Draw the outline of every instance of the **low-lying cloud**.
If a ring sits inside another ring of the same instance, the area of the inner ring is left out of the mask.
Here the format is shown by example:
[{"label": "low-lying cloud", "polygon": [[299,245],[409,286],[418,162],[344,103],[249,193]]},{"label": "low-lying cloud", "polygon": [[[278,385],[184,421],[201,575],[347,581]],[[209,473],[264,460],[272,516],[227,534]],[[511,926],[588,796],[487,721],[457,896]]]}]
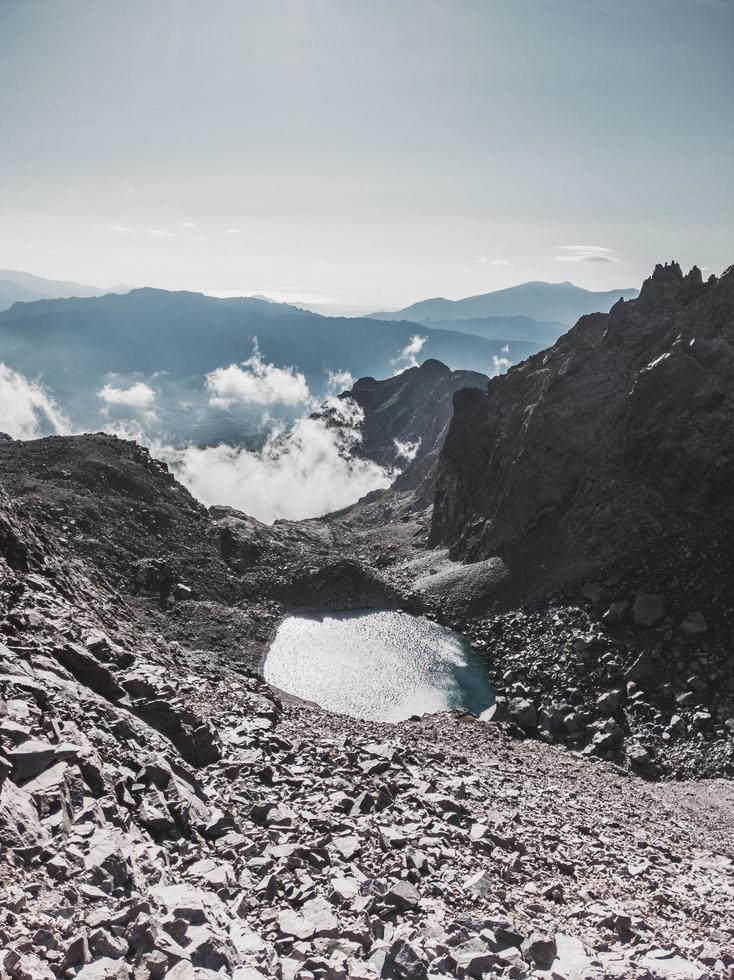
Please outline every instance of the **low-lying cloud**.
[{"label": "low-lying cloud", "polygon": [[500,357],[497,355],[493,355],[492,359],[493,363],[493,369],[490,373],[490,377],[495,377],[503,373],[512,366],[512,361],[507,357]]},{"label": "low-lying cloud", "polygon": [[414,442],[406,441],[403,442],[397,439],[393,440],[396,451],[397,458],[402,458],[408,462],[412,462],[416,456],[421,444],[421,438]]},{"label": "low-lying cloud", "polygon": [[355,379],[349,371],[343,370],[338,370],[334,371],[328,370],[327,375],[326,388],[329,395],[337,395],[353,387]]},{"label": "low-lying cloud", "polygon": [[0,362],[0,430],[17,439],[32,439],[48,434],[68,434],[71,430],[71,425],[48,392],[40,385],[34,382]]},{"label": "low-lying cloud", "polygon": [[228,410],[235,405],[271,405],[280,404],[290,406],[306,403],[310,400],[310,393],[304,375],[291,367],[279,368],[263,361],[256,341],[251,357],[242,363],[218,368],[206,375],[206,386],[210,394],[209,405],[213,407]]},{"label": "low-lying cloud", "polygon": [[126,388],[118,387],[108,384],[97,392],[97,396],[108,405],[115,406],[121,406],[137,410],[146,410],[156,401],[156,392],[148,385],[142,382],[137,382]]},{"label": "low-lying cloud", "polygon": [[409,342],[391,362],[395,370],[395,375],[407,369],[418,366],[418,356],[422,350],[428,338],[416,334],[411,338]]},{"label": "low-lying cloud", "polygon": [[163,447],[152,447],[154,453],[168,462],[181,482],[205,505],[222,504],[232,506],[266,523],[281,519],[298,520],[320,516],[353,503],[366,493],[389,486],[395,475],[377,464],[354,455],[361,438],[362,410],[352,399],[331,399],[328,403],[331,425],[323,418],[301,417],[287,433],[276,431],[269,437],[261,451],[257,452],[225,444],[203,448],[189,446],[179,450]]}]

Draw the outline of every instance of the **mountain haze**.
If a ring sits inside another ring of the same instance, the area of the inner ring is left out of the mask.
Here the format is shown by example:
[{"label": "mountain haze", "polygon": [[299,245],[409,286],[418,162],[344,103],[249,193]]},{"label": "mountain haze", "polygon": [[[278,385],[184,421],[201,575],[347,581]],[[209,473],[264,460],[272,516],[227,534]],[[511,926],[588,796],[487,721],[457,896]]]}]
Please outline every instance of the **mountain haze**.
[{"label": "mountain haze", "polygon": [[586,290],[567,281],[559,283],[532,281],[508,288],[455,300],[438,297],[417,302],[395,312],[371,314],[377,319],[408,320],[419,322],[458,320],[491,317],[524,316],[543,321],[556,321],[570,326],[582,315],[595,312],[607,312],[619,298],[632,299],[637,295],[637,289],[620,289],[598,292]]},{"label": "mountain haze", "polygon": [[[329,371],[384,377],[432,357],[455,369],[483,368],[489,373],[498,370],[493,358],[523,359],[541,348],[537,343],[512,343],[509,355],[503,351],[508,342],[403,323],[354,318],[330,318],[284,304],[249,298],[222,299],[189,292],[175,292],[146,288],[120,295],[110,294],[99,297],[50,300],[19,304],[0,314],[0,362],[40,382],[55,396],[77,427],[97,429],[102,423],[98,393],[105,383],[121,387],[143,382],[160,395],[154,407],[162,429],[178,438],[235,439],[241,437],[243,420],[262,417],[263,404],[233,406],[231,411],[209,408],[205,374],[249,359],[256,341],[263,362],[302,373],[311,395],[319,399],[329,392]],[[423,341],[415,350],[409,346],[417,333]],[[289,418],[276,404],[268,409]],[[304,408],[290,409],[290,417]]]},{"label": "mountain haze", "polygon": [[109,292],[126,292],[128,287],[116,286],[104,289],[71,281],[61,281],[49,279],[25,272],[14,270],[0,269],[0,310],[5,310],[17,302],[30,302],[43,299],[49,299],[79,297],[97,297]]}]

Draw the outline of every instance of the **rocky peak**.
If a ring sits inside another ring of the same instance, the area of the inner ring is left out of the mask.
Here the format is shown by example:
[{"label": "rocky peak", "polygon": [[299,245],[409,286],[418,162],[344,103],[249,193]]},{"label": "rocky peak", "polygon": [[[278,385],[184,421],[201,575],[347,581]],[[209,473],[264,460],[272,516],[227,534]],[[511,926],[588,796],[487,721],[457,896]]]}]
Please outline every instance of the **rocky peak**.
[{"label": "rocky peak", "polygon": [[498,555],[515,567],[515,582],[561,580],[679,530],[734,518],[734,501],[726,487],[734,472],[731,432],[734,415],[734,292],[731,273],[704,284],[696,267],[685,277],[677,263],[658,265],[637,300],[615,305],[610,313],[586,316],[552,347],[490,382],[486,395],[460,393],[455,399],[455,412],[439,463],[432,529],[432,543],[450,546],[453,556],[475,561]]},{"label": "rocky peak", "polygon": [[[366,376],[356,381],[351,390],[338,397],[355,401],[363,411],[361,453],[382,466],[401,471],[395,487],[400,490],[422,490],[418,494],[419,502],[425,507],[432,498],[438,454],[446,434],[451,416],[453,395],[463,388],[485,389],[489,379],[487,375],[465,370],[453,371],[437,359],[430,359],[383,381]],[[342,424],[337,413],[328,407],[318,413],[332,424]]]},{"label": "rocky peak", "polygon": [[657,264],[651,276],[644,281],[638,298],[636,302],[640,310],[649,311],[660,305],[667,304],[686,303],[697,296],[703,284],[700,269],[694,265],[685,277],[678,262],[672,261],[669,263]]}]

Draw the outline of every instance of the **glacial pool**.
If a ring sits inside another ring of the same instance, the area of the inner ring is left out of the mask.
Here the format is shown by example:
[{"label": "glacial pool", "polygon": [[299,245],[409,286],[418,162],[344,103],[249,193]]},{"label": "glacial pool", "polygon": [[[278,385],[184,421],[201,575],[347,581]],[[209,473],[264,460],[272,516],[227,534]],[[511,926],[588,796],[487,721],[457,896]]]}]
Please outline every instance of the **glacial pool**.
[{"label": "glacial pool", "polygon": [[425,618],[393,610],[288,616],[279,626],[265,661],[264,674],[266,681],[285,692],[316,703],[329,710],[359,718],[380,721],[399,721],[411,716],[454,709],[467,709],[479,715],[494,702],[494,692],[487,676],[486,663],[472,651],[462,636]]}]

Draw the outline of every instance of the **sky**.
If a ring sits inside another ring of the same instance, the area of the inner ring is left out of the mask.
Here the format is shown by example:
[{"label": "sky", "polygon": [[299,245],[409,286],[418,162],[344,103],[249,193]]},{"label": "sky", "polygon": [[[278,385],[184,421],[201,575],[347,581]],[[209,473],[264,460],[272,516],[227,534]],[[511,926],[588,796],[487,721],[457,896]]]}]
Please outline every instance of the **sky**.
[{"label": "sky", "polygon": [[734,112],[734,2],[723,0],[184,0],[0,0],[0,266],[107,287],[115,284],[198,290],[220,295],[261,294],[334,312],[393,309],[432,295],[458,298],[534,279],[566,280],[594,290],[638,285],[656,262],[675,258],[717,273],[734,261]]}]

